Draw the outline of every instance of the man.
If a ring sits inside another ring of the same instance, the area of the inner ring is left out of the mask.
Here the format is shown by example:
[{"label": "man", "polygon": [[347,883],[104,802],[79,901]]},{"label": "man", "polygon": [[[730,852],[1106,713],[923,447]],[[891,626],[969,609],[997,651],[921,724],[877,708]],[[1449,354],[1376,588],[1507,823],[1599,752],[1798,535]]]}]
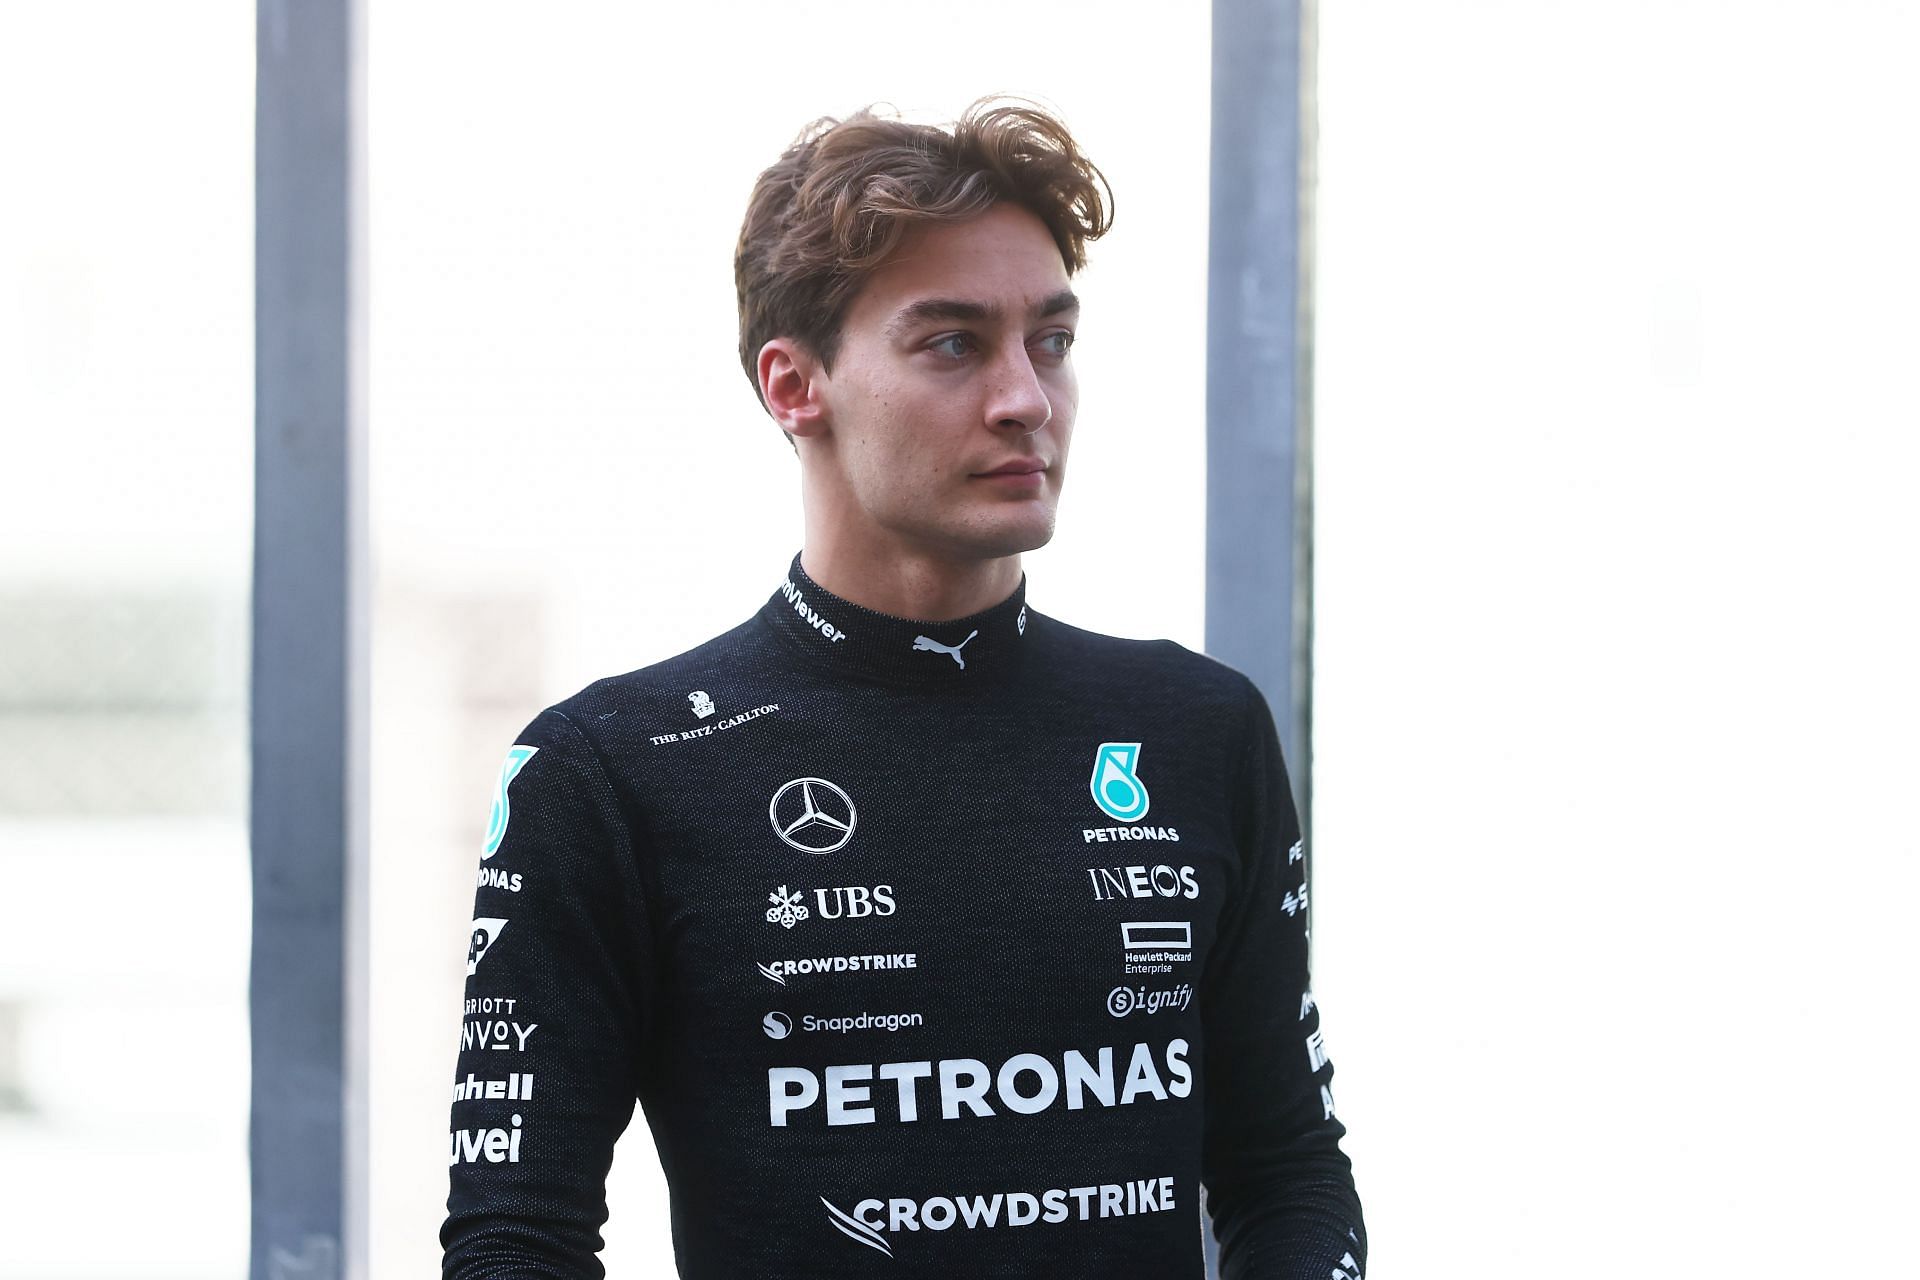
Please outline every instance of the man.
[{"label": "man", "polygon": [[757,614],[681,656],[594,684],[535,717],[507,755],[481,860],[451,1141],[445,1276],[598,1276],[605,1173],[638,1099],[671,1187],[675,1252],[682,1277],[1200,1277],[1203,1184],[1228,1277],[1359,1277],[1366,1243],[1307,974],[1304,855],[1270,708],[1244,675],[1169,641],[1128,641],[1080,630],[1029,607],[1020,554],[1050,541],[1076,414],[1073,274],[1110,220],[1104,178],[1044,111],[978,101],[949,132],[861,114],[811,126],[755,186],[736,256],[743,366],[801,463],[806,542]]}]

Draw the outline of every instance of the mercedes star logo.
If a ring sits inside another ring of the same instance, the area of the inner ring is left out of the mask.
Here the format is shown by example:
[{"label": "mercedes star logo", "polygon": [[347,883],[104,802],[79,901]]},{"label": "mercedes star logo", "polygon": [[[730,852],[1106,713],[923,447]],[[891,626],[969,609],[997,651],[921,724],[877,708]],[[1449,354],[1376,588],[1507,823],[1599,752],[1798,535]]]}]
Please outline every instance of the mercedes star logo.
[{"label": "mercedes star logo", "polygon": [[821,777],[807,777],[789,781],[776,791],[769,805],[769,815],[774,831],[784,842],[801,851],[818,855],[832,852],[844,846],[852,836],[857,816],[853,803],[845,790]]}]

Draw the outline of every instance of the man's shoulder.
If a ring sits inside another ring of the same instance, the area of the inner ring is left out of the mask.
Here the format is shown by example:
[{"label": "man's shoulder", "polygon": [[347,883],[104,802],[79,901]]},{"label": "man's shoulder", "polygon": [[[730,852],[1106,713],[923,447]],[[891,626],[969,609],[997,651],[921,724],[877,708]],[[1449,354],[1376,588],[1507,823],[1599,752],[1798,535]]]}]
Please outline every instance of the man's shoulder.
[{"label": "man's shoulder", "polygon": [[1251,680],[1236,668],[1208,654],[1190,648],[1170,638],[1138,639],[1092,631],[1050,617],[1046,618],[1056,664],[1102,680],[1146,690],[1178,694],[1186,698],[1237,705],[1245,701]]},{"label": "man's shoulder", "polygon": [[617,718],[654,717],[674,712],[689,712],[704,719],[716,702],[737,701],[740,694],[748,692],[765,664],[757,649],[756,618],[749,619],[683,652],[622,673],[602,677],[542,710],[541,715],[555,714],[571,722],[590,738]]}]

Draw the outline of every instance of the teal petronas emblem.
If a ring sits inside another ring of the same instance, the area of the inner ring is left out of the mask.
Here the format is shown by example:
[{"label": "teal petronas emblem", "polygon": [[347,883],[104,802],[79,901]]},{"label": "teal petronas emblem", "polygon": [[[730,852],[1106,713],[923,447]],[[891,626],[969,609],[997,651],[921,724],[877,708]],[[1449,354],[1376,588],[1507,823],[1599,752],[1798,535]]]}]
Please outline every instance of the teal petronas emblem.
[{"label": "teal petronas emblem", "polygon": [[485,861],[495,855],[505,835],[510,816],[508,789],[522,767],[540,748],[515,744],[509,751],[501,768],[493,801],[481,860]]},{"label": "teal petronas emblem", "polygon": [[1141,744],[1136,742],[1108,742],[1098,745],[1089,785],[1092,798],[1101,810],[1118,821],[1135,822],[1148,812],[1149,798],[1147,788],[1135,771]]}]

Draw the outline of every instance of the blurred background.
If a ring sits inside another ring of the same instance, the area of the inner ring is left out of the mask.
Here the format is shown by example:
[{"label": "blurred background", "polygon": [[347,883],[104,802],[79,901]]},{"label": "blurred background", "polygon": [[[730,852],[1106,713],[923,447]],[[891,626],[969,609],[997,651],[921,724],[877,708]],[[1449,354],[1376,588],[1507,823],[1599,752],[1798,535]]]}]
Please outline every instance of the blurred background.
[{"label": "blurred background", "polygon": [[[1906,156],[1920,111],[1920,15],[1893,4],[1332,1],[1317,7],[1313,271],[1315,980],[1379,1276],[1705,1274],[1792,1277],[1858,1268],[1916,1276],[1909,978],[1914,973],[1916,621],[1920,185]],[[536,711],[599,677],[657,662],[739,622],[767,597],[801,542],[795,461],[736,363],[731,250],[750,183],[808,120],[878,101],[936,123],[990,90],[1031,94],[1056,107],[1114,184],[1118,218],[1081,280],[1080,422],[1058,538],[1026,561],[1034,606],[1084,627],[1204,647],[1209,6],[729,4],[697,12],[592,4],[540,12],[391,0],[366,19],[372,687],[369,1260],[374,1277],[434,1273],[471,876],[500,753]],[[248,1266],[248,618],[253,513],[253,4],[0,3],[0,1119],[0,1276],[239,1278]],[[670,1274],[665,1191],[640,1118],[615,1159],[606,1260],[612,1275]]]}]

